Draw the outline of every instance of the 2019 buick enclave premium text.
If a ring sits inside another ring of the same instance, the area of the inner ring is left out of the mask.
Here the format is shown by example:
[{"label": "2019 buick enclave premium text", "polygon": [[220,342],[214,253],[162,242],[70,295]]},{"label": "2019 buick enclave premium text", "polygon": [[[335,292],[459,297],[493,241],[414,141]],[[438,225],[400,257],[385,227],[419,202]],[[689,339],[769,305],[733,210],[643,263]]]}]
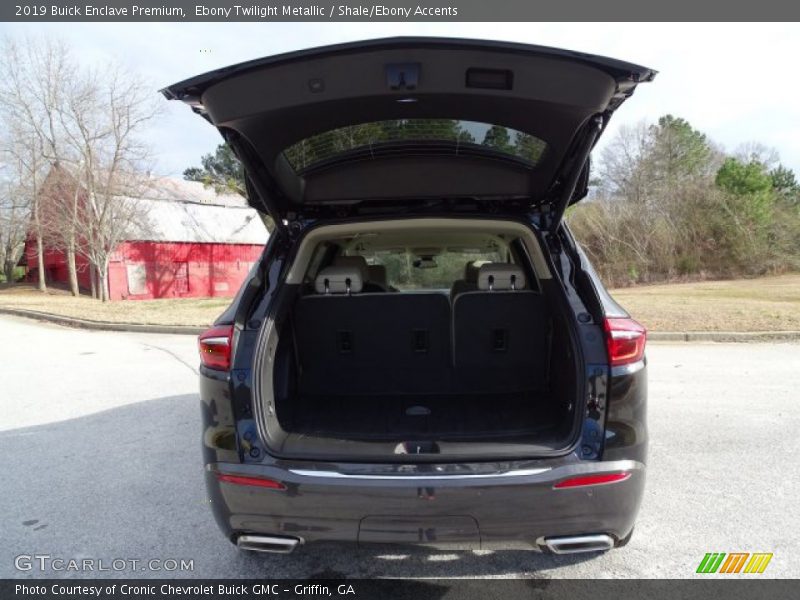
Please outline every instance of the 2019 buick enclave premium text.
[{"label": "2019 buick enclave premium text", "polygon": [[603,550],[624,544],[630,537],[643,493],[647,444],[645,330],[611,299],[563,220],[566,209],[587,194],[590,152],[615,109],[656,72],[620,61],[573,52],[510,43],[424,38],[400,38],[345,44],[270,57],[215,71],[168,87],[162,93],[186,103],[217,127],[245,167],[248,202],[275,225],[262,254],[229,309],[200,337],[204,459],[211,506],[223,533],[242,549],[288,553],[301,543],[340,541],[500,547],[523,546],[561,553]]}]

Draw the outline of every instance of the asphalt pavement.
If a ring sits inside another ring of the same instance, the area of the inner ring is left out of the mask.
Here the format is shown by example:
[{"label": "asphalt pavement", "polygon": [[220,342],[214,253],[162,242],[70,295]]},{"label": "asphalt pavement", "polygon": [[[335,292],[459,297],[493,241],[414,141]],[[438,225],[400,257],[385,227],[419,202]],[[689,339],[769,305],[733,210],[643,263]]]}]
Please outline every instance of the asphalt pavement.
[{"label": "asphalt pavement", "polygon": [[[653,343],[648,347],[651,445],[646,496],[633,538],[629,546],[598,555],[549,556],[527,551],[442,551],[332,546],[302,548],[291,555],[245,555],[224,539],[211,518],[202,478],[195,342],[193,336],[78,330],[0,315],[0,453],[3,463],[0,501],[0,577],[381,577],[635,577],[639,578],[692,577],[705,552],[771,552],[775,555],[762,577],[795,577],[800,566],[800,467],[800,343]],[[191,560],[191,570],[171,570]]]}]

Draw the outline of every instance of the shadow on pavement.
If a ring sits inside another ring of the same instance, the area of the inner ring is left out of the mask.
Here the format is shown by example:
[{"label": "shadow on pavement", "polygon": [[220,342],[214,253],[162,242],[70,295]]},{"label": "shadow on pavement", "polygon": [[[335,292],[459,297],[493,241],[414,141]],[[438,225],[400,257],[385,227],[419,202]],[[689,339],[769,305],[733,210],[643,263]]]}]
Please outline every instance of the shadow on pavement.
[{"label": "shadow on pavement", "polygon": [[[299,578],[318,577],[484,577],[518,575],[537,577],[544,572],[592,559],[595,555],[552,556],[530,551],[434,551],[421,548],[359,548],[354,545],[308,545],[289,555],[241,553],[223,537],[213,521],[205,491],[200,446],[200,413],[197,395],[191,394],[148,400],[69,420],[0,432],[0,453],[5,461],[3,493],[0,497],[0,512],[3,516],[4,543],[0,547],[0,577],[270,577]],[[98,571],[97,561],[93,570],[40,570],[35,562],[30,570],[15,569],[15,556],[38,554],[65,559],[102,559],[107,566],[117,558],[127,562],[122,570]],[[152,559],[193,560],[192,571],[150,570],[145,564]],[[131,560],[141,561],[133,569]]]}]

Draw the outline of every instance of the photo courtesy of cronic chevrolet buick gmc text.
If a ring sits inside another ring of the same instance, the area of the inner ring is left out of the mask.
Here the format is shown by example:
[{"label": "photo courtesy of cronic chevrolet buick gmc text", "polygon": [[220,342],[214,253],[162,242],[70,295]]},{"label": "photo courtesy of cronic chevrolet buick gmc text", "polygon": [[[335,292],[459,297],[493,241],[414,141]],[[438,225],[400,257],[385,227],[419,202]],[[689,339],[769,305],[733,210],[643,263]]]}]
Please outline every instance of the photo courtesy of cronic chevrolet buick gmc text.
[{"label": "photo courtesy of cronic chevrolet buick gmc text", "polygon": [[643,494],[647,445],[645,330],[612,300],[563,221],[566,209],[587,194],[590,152],[612,115],[640,83],[653,80],[654,70],[612,59],[536,46],[459,39],[399,38],[352,43],[284,54],[228,67],[167,87],[164,96],[182,101],[217,127],[245,167],[249,203],[275,224],[268,243],[231,306],[200,338],[204,460],[212,510],[223,533],[242,549],[288,553],[301,544],[330,541],[492,548],[525,547],[559,553],[601,551],[629,541]]}]

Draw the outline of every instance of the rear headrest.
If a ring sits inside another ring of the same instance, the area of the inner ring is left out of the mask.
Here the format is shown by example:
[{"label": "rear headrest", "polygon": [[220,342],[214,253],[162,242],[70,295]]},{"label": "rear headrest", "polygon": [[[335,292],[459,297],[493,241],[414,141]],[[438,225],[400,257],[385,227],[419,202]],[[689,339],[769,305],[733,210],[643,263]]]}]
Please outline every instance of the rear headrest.
[{"label": "rear headrest", "polygon": [[365,257],[358,255],[353,256],[339,256],[334,259],[333,266],[340,266],[355,267],[361,270],[363,278],[367,279],[367,273],[368,265]]},{"label": "rear headrest", "polygon": [[479,267],[475,263],[474,261],[466,262],[463,279],[467,282],[473,283],[477,283],[478,271]]},{"label": "rear headrest", "polygon": [[480,266],[478,273],[478,290],[519,290],[524,289],[526,283],[524,273],[521,268],[516,265],[501,263],[488,263]]},{"label": "rear headrest", "polygon": [[367,280],[371,282],[375,283],[386,288],[387,284],[387,273],[385,265],[367,265]]},{"label": "rear headrest", "polygon": [[364,279],[360,268],[352,266],[330,266],[321,270],[315,280],[315,291],[319,294],[327,294],[358,293],[362,291]]},{"label": "rear headrest", "polygon": [[465,267],[464,276],[464,280],[470,283],[477,283],[478,279],[478,275],[479,269],[482,265],[486,264],[490,264],[490,261],[480,260],[474,260],[466,263]]}]

